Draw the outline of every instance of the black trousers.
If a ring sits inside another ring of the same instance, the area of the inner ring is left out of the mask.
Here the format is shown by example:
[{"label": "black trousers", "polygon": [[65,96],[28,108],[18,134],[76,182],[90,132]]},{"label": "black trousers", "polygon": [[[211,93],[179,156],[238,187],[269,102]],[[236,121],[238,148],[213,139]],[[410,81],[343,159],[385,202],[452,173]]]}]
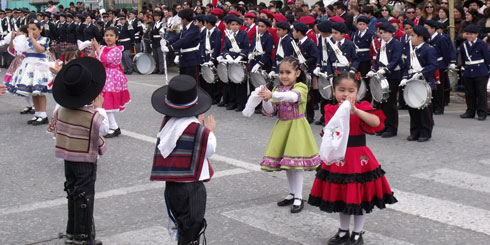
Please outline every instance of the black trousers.
[{"label": "black trousers", "polygon": [[66,179],[65,186],[65,191],[67,192],[68,206],[68,219],[66,231],[67,234],[72,234],[74,239],[78,241],[85,241],[89,244],[93,244],[95,239],[95,228],[93,220],[94,201],[96,174],[97,167],[96,163],[78,162],[74,162],[65,160],[65,175]]},{"label": "black trousers", "polygon": [[205,216],[207,194],[203,182],[199,181],[200,182],[166,182],[165,194],[168,202],[169,208],[176,220],[179,231],[178,244],[186,245],[193,241],[199,240],[199,235],[205,223],[204,215]]},{"label": "black trousers", "polygon": [[469,78],[465,77],[464,80],[465,94],[465,98],[467,106],[467,112],[475,114],[475,112],[480,116],[486,116],[488,110],[487,97],[487,93],[486,88],[488,80],[488,76],[481,77]]},{"label": "black trousers", "polygon": [[181,67],[179,69],[179,74],[182,75],[188,75],[192,77],[196,80],[197,85],[199,85],[199,66],[195,65],[197,66]]},{"label": "black trousers", "polygon": [[434,111],[439,111],[444,112],[444,108],[447,100],[445,91],[446,91],[447,83],[449,82],[448,77],[447,71],[440,69],[439,70],[440,84],[437,84],[436,87],[435,93],[432,100],[433,107]]},{"label": "black trousers", "polygon": [[422,137],[426,137],[430,138],[432,133],[432,129],[434,124],[433,119],[431,108],[431,104],[429,106],[422,109],[416,109],[408,107],[408,111],[410,116],[410,134],[416,138]]},{"label": "black trousers", "polygon": [[314,109],[315,99],[314,91],[311,87],[310,89],[309,87],[307,97],[306,112],[306,116],[309,121],[313,120],[315,115]]},{"label": "black trousers", "polygon": [[380,104],[380,106],[382,110],[386,117],[384,124],[384,130],[382,131],[388,132],[397,133],[398,125],[398,115],[397,100],[397,96],[398,88],[400,81],[399,79],[387,79],[389,83],[389,98],[384,102]]},{"label": "black trousers", "polygon": [[235,104],[239,108],[244,108],[247,100],[247,82],[245,81],[241,83],[237,84],[230,81],[229,84],[229,106],[231,103],[231,105]]},{"label": "black trousers", "polygon": [[125,72],[130,73],[134,72],[133,71],[133,63],[132,61],[131,50],[124,50],[123,53],[122,58],[122,62],[121,62],[123,66]]},{"label": "black trousers", "polygon": [[[201,74],[199,77],[199,86],[203,89],[211,96],[213,103],[214,104],[219,103],[219,102],[221,99],[221,93],[220,91],[218,82],[216,81],[212,84],[206,82],[202,76]],[[201,69],[201,67],[198,68]]]},{"label": "black trousers", "polygon": [[161,47],[157,47],[153,48],[153,56],[155,60],[156,64],[156,70],[157,68],[158,72],[163,73],[165,69],[164,68],[164,62],[167,62],[165,61],[164,60],[163,53],[161,49]]}]

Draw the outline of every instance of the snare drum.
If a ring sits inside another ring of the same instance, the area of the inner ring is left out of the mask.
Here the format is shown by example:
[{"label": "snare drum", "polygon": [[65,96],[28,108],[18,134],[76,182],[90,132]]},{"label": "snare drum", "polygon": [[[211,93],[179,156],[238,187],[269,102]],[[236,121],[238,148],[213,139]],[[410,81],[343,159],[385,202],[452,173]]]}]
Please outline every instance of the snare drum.
[{"label": "snare drum", "polygon": [[361,78],[361,82],[357,96],[357,101],[361,101],[364,97],[367,91],[367,89],[366,82],[362,79]]},{"label": "snare drum", "polygon": [[133,61],[133,66],[136,71],[141,74],[146,75],[150,74],[154,71],[156,67],[156,63],[154,59],[150,54],[146,53],[139,53],[134,56]]},{"label": "snare drum", "polygon": [[406,103],[409,107],[417,109],[424,108],[430,104],[432,95],[432,90],[430,86],[426,81],[422,80],[412,80],[407,83],[404,89],[403,95]]},{"label": "snare drum", "polygon": [[387,80],[384,76],[380,76],[376,75],[370,79],[370,88],[373,99],[378,102],[381,103],[388,99],[389,95],[389,84]]},{"label": "snare drum", "polygon": [[256,88],[261,86],[262,85],[266,85],[267,83],[265,76],[263,75],[263,71],[261,70],[256,71],[258,72],[254,72],[250,73],[250,79],[253,86],[256,87]]},{"label": "snare drum", "polygon": [[228,75],[229,79],[231,82],[239,84],[245,81],[247,77],[246,72],[246,68],[244,64],[238,63],[232,63],[228,64]]},{"label": "snare drum", "polygon": [[228,73],[227,64],[225,63],[219,63],[217,67],[217,74],[220,80],[224,83],[228,83],[229,81],[228,77]]},{"label": "snare drum", "polygon": [[330,81],[330,78],[323,76],[322,75],[318,77],[318,87],[320,94],[323,98],[327,100],[331,100],[333,96],[332,89],[333,87]]},{"label": "snare drum", "polygon": [[205,66],[201,66],[201,73],[203,78],[207,83],[212,84],[216,82],[217,78],[217,77],[214,66],[203,65]]}]

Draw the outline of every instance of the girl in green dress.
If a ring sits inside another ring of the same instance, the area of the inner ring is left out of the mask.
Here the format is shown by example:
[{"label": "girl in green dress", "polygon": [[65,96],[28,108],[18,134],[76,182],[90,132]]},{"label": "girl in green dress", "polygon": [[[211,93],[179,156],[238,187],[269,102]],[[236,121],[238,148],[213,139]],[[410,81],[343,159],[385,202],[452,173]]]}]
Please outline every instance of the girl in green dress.
[{"label": "girl in green dress", "polygon": [[285,206],[293,204],[290,212],[297,213],[303,209],[302,189],[303,183],[303,170],[314,170],[321,162],[317,145],[314,138],[309,124],[305,117],[308,89],[304,82],[306,78],[304,71],[301,70],[299,61],[295,58],[291,56],[282,60],[280,67],[280,77],[281,85],[277,86],[271,91],[265,87],[258,93],[263,99],[263,113],[268,116],[277,116],[278,119],[272,131],[263,160],[261,163],[262,169],[266,171],[273,171],[286,170],[290,193],[282,200],[278,202],[278,206]]}]

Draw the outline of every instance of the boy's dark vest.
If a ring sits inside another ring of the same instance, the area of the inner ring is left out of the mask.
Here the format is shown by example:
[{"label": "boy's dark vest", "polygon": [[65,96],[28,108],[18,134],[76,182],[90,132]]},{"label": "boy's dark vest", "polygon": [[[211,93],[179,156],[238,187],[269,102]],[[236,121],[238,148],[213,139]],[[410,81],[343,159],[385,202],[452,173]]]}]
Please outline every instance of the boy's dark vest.
[{"label": "boy's dark vest", "polygon": [[[161,139],[157,140],[154,157],[153,165],[150,180],[155,181],[189,182],[198,182],[204,163],[207,146],[208,138],[210,131],[199,123],[191,123],[184,131],[180,138],[178,140],[175,148],[167,158],[163,158],[158,148]],[[210,178],[204,181],[209,181],[213,175],[214,171],[209,163],[209,172]],[[160,129],[161,130],[168,120],[165,118]]]}]

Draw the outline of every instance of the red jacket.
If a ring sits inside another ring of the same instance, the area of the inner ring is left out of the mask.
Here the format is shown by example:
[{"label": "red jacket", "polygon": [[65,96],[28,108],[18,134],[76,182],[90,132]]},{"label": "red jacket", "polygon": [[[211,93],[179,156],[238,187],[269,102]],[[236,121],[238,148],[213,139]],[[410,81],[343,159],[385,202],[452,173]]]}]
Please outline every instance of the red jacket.
[{"label": "red jacket", "polygon": [[318,46],[317,39],[315,32],[311,29],[307,31],[307,37],[311,39],[315,44],[315,46]]},{"label": "red jacket", "polygon": [[252,27],[253,28],[247,29],[249,28],[245,27],[245,32],[246,30],[249,39],[249,43],[251,46],[255,33],[256,35],[256,29],[257,25],[254,23]]},{"label": "red jacket", "polygon": [[370,50],[370,52],[372,64],[372,66],[374,66],[376,62],[377,55],[380,49],[381,43],[381,39],[376,37],[371,41]]}]

